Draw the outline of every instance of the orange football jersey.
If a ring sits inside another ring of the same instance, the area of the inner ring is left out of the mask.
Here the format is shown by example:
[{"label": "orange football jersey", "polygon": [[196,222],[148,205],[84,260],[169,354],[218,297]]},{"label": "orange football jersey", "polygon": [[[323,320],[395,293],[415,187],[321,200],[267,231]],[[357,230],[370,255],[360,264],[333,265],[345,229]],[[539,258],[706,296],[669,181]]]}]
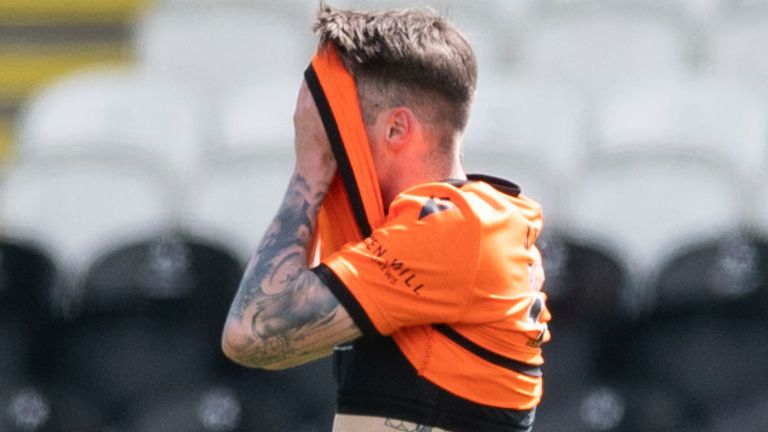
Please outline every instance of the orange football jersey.
[{"label": "orange football jersey", "polygon": [[467,399],[491,406],[528,409],[538,404],[541,394],[541,375],[537,368],[543,363],[540,345],[550,339],[546,323],[550,318],[541,289],[541,259],[534,242],[542,227],[539,205],[524,196],[506,194],[484,181],[469,181],[462,184],[445,182],[420,185],[401,193],[391,205],[386,221],[363,241],[346,246],[323,261],[339,281],[331,287],[363,329],[391,336],[419,374],[440,386]]}]

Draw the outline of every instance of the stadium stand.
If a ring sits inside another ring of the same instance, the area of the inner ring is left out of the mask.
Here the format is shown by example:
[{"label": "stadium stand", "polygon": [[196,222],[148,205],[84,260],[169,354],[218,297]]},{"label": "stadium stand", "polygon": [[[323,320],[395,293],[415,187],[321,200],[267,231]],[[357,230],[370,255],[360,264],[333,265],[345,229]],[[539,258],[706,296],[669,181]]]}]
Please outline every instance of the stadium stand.
[{"label": "stadium stand", "polygon": [[223,320],[238,283],[242,266],[237,260],[189,237],[171,234],[152,237],[108,251],[95,261],[81,287],[81,297],[77,315],[62,322],[59,342],[52,350],[58,360],[52,367],[52,382],[61,388],[78,389],[94,402],[109,423],[119,427],[130,426],[144,411],[147,404],[158,405],[172,394],[194,388],[207,379],[224,359],[218,347]]},{"label": "stadium stand", "polygon": [[679,72],[687,69],[691,47],[685,33],[674,18],[651,7],[635,4],[631,7],[617,5],[612,2],[605,2],[589,8],[575,2],[571,4],[553,7],[530,27],[524,36],[519,70],[535,76],[563,81],[584,91],[589,95],[597,94],[608,85],[642,75]]},{"label": "stadium stand", "polygon": [[49,322],[47,311],[48,306],[47,301],[55,283],[55,264],[49,256],[35,244],[30,241],[5,237],[0,242],[0,338],[3,342],[0,346],[0,382],[11,384],[21,384],[20,380],[37,372],[36,368],[41,360],[35,357],[37,353],[31,341],[47,341],[45,334]]},{"label": "stadium stand", "polygon": [[[611,350],[602,361],[602,369],[621,383],[626,395],[636,392],[636,384],[648,379],[664,383],[686,405],[692,421],[699,418],[696,427],[689,426],[688,430],[710,430],[732,411],[751,416],[740,419],[741,424],[750,424],[765,415],[748,410],[763,398],[768,369],[759,359],[765,355],[766,344],[765,297],[765,284],[734,290],[735,279],[714,277],[702,286],[696,284],[696,278],[683,284],[671,273],[668,278],[660,278],[656,285],[657,301],[652,311],[641,319],[619,332],[609,341]],[[671,427],[680,422],[681,412],[669,412]],[[705,266],[686,266],[691,271],[705,271]],[[765,257],[760,257],[760,270],[764,275]],[[660,428],[646,428],[641,430],[663,430]]]},{"label": "stadium stand", "polygon": [[16,152],[21,158],[28,155],[58,153],[87,155],[92,154],[112,154],[116,157],[123,155],[134,158],[144,157],[148,163],[181,179],[190,175],[199,163],[207,141],[203,103],[193,91],[171,80],[163,79],[133,67],[80,70],[62,78],[31,97],[21,110],[16,135]]},{"label": "stadium stand", "polygon": [[[536,190],[530,195],[544,199],[547,218],[559,213],[557,203],[563,199],[555,194],[564,190],[564,186],[578,176],[586,161],[588,149],[586,145],[590,125],[587,115],[587,103],[581,95],[572,89],[557,82],[525,77],[492,79],[486,75],[478,88],[474,107],[465,135],[465,159],[468,164],[484,169],[490,168],[489,164],[495,164],[501,171],[496,173],[503,177],[516,178],[519,174],[512,167],[521,165],[540,179],[546,179],[553,187],[551,192]],[[552,200],[545,198],[553,194]],[[511,166],[503,168],[507,163]]]},{"label": "stadium stand", "polygon": [[104,62],[122,64],[130,61],[132,55],[131,42],[131,26],[149,0],[120,0],[105,2],[86,0],[41,0],[32,2],[23,0],[5,0],[0,5],[0,62],[3,66],[0,70],[0,159],[10,158],[13,130],[12,125],[19,105],[30,93],[60,76],[86,65],[100,64]]},{"label": "stadium stand", "polygon": [[629,274],[623,263],[616,260],[616,254],[589,244],[553,234],[542,237],[540,248],[544,259],[547,282],[548,304],[553,317],[550,329],[555,338],[543,348],[546,359],[544,391],[546,395],[537,414],[537,427],[541,430],[590,430],[593,420],[581,413],[582,405],[602,375],[597,360],[597,353],[604,349],[603,342],[615,329],[625,326],[630,317],[624,304],[629,293]]},{"label": "stadium stand", "polygon": [[732,8],[726,13],[722,14],[709,33],[709,46],[707,62],[706,66],[717,72],[728,74],[763,83],[768,75],[768,61],[759,51],[759,47],[764,45],[768,40],[768,3],[761,1],[752,2],[736,2],[736,6]]},{"label": "stadium stand", "polygon": [[[332,421],[334,385],[329,358],[282,373],[248,370],[230,363],[218,352],[221,324],[243,268],[279,204],[292,169],[292,113],[300,80],[314,47],[310,26],[314,1],[226,0],[5,0],[0,3],[0,157],[0,175],[0,431],[54,431],[326,431]],[[545,393],[535,430],[554,432],[682,431],[687,432],[763,431],[766,420],[768,369],[765,363],[768,329],[768,93],[764,91],[768,65],[761,50],[768,38],[768,3],[764,0],[412,0],[337,0],[332,5],[366,8],[429,4],[464,27],[480,58],[480,86],[466,138],[465,159],[468,170],[509,178],[544,206],[545,230],[539,242],[545,261],[553,340],[545,348]]]},{"label": "stadium stand", "polygon": [[544,13],[548,13],[546,9],[564,7],[589,8],[617,7],[629,10],[636,8],[654,9],[662,14],[672,17],[688,30],[693,32],[693,36],[698,36],[700,30],[704,30],[730,6],[733,0],[545,0],[545,9]]},{"label": "stadium stand", "polygon": [[719,76],[711,74],[700,74],[693,76],[660,76],[629,82],[622,86],[612,89],[606,97],[598,103],[594,138],[598,153],[648,152],[709,155],[730,164],[732,169],[744,176],[744,181],[755,180],[765,169],[768,156],[768,94],[762,86],[752,86],[731,76]]},{"label": "stadium stand", "polygon": [[293,114],[301,80],[302,70],[297,70],[278,80],[252,79],[223,94],[220,107],[217,111],[212,135],[215,147],[210,152],[220,158],[222,154],[245,154],[262,152],[289,152],[293,144]]},{"label": "stadium stand", "polygon": [[715,419],[714,431],[719,432],[725,432],[733,430],[752,430],[756,431],[761,430],[768,421],[766,414],[768,411],[768,400],[764,393],[751,398],[737,407],[733,407],[720,413],[721,415]]},{"label": "stadium stand", "polygon": [[658,270],[658,266],[680,247],[703,238],[718,238],[730,235],[737,228],[744,211],[739,195],[738,183],[731,170],[719,163],[705,158],[666,156],[662,154],[643,155],[638,154],[604,158],[596,162],[574,189],[584,193],[572,193],[568,206],[572,220],[569,229],[574,236],[613,246],[621,255],[621,260],[629,266],[634,284],[639,291],[633,294],[642,305],[648,282]]},{"label": "stadium stand", "polygon": [[254,246],[266,231],[282,200],[285,185],[288,181],[293,170],[293,162],[288,151],[275,154],[266,153],[235,156],[218,160],[212,159],[190,184],[180,211],[181,223],[186,230],[212,242],[218,242],[224,247],[231,247],[237,256],[245,263],[254,251]]},{"label": "stadium stand", "polygon": [[166,230],[172,225],[168,181],[164,173],[152,169],[145,164],[124,158],[94,156],[85,157],[58,154],[17,160],[9,168],[0,182],[0,218],[3,222],[3,231],[7,235],[29,239],[39,243],[58,265],[60,276],[75,284],[90,263],[102,249],[116,242],[124,241],[132,236]]},{"label": "stadium stand", "polygon": [[135,37],[138,62],[152,72],[186,82],[207,92],[215,104],[216,96],[246,80],[257,78],[267,80],[278,78],[288,71],[293,71],[296,77],[306,66],[314,48],[309,27],[299,28],[290,17],[253,7],[247,3],[229,2],[219,2],[213,7],[209,4],[197,2],[183,2],[169,5],[159,2],[138,23]]}]

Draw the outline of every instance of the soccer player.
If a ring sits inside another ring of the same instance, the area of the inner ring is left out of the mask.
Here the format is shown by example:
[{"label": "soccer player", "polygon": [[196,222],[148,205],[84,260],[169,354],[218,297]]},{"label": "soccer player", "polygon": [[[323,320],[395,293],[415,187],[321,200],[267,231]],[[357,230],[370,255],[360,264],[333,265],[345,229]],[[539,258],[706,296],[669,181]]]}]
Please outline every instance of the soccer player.
[{"label": "soccer player", "polygon": [[339,384],[338,405],[334,432],[385,431],[519,432],[531,430],[535,409],[541,398],[541,344],[549,339],[541,262],[535,242],[542,226],[540,207],[511,182],[487,176],[466,175],[461,165],[461,141],[476,86],[477,68],[475,57],[464,35],[431,9],[410,9],[375,12],[345,11],[322,5],[314,25],[322,46],[331,46],[339,53],[354,80],[386,215],[383,223],[360,242],[349,244],[322,259],[319,265],[309,268],[307,256],[320,208],[338,168],[321,112],[307,79],[301,85],[294,115],[296,167],[280,209],[249,264],[229,313],[222,340],[223,350],[233,361],[252,368],[283,369],[334,353]]}]

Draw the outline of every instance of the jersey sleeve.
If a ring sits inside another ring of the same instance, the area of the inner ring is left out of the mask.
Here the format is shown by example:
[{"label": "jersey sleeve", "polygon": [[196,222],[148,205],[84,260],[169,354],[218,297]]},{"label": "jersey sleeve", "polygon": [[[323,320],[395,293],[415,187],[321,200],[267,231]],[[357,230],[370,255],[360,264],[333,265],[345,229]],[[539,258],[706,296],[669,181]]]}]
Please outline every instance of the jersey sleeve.
[{"label": "jersey sleeve", "polygon": [[451,323],[460,317],[472,294],[473,282],[477,271],[481,229],[478,222],[458,190],[449,186],[419,189],[400,195],[391,206],[387,222],[361,242],[347,245],[322,261],[321,265],[313,269],[340,301],[361,330],[365,333],[391,334],[402,327],[433,323]]}]

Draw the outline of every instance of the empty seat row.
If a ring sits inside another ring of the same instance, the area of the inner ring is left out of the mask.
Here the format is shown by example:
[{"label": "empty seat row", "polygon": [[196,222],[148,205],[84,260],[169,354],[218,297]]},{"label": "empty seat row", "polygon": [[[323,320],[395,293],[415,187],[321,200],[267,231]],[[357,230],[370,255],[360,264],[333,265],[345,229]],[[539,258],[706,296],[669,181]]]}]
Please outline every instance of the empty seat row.
[{"label": "empty seat row", "polygon": [[56,263],[38,244],[0,236],[0,389],[0,428],[10,431],[78,430],[173,431],[326,430],[333,412],[333,388],[331,365],[327,360],[279,374],[246,370],[226,360],[220,350],[220,336],[227,310],[242,275],[242,262],[224,251],[181,234],[169,234],[121,243],[89,266],[85,280],[76,289],[60,280]]},{"label": "empty seat row", "polygon": [[[716,0],[686,0],[666,2],[610,1],[601,0],[532,2],[528,0],[509,2],[490,0],[479,2],[440,1],[436,2],[406,1],[349,0],[338,5],[358,8],[408,6],[429,3],[458,24],[476,48],[483,74],[498,72],[518,74],[524,73],[564,80],[586,90],[595,91],[607,82],[621,80],[630,75],[646,75],[650,73],[678,73],[692,70],[712,70],[762,78],[768,75],[768,68],[759,52],[767,37],[768,8],[764,4],[718,5]],[[298,75],[306,65],[316,43],[311,31],[312,15],[315,5],[310,2],[290,2],[283,8],[267,2],[247,6],[240,2],[160,2],[141,19],[136,29],[135,45],[138,61],[152,70],[192,83],[207,92],[222,92],[246,78],[274,79],[292,73]],[[680,18],[681,11],[712,17],[703,28]]]},{"label": "empty seat row", "polygon": [[[563,183],[577,176],[594,159],[606,155],[632,153],[708,154],[729,163],[745,181],[756,181],[768,166],[768,92],[765,87],[741,82],[736,77],[716,74],[686,75],[653,75],[607,88],[600,97],[588,98],[564,84],[538,77],[503,77],[480,81],[474,108],[464,140],[468,161],[509,157]],[[140,68],[86,70],[61,80],[30,99],[21,113],[15,139],[19,156],[56,153],[122,153],[136,159],[143,158],[184,181],[204,164],[245,154],[290,153],[292,146],[292,114],[300,79],[255,80],[236,88],[219,99],[210,99],[176,82]]]},{"label": "empty seat row", "polygon": [[[199,171],[183,189],[172,188],[165,177],[143,165],[129,160],[85,156],[30,158],[12,163],[0,181],[0,217],[5,235],[38,243],[53,257],[63,277],[77,287],[86,281],[90,270],[118,248],[147,239],[187,234],[234,257],[240,263],[246,262],[277,211],[293,168],[291,155],[262,154],[216,162]],[[662,267],[687,249],[715,240],[729,246],[729,240],[768,234],[768,197],[765,187],[746,193],[726,165],[712,159],[653,154],[606,158],[563,188],[555,187],[544,174],[515,163],[514,158],[497,159],[495,164],[475,164],[480,171],[507,177],[520,184],[524,193],[543,203],[547,232],[552,233],[555,241],[562,238],[603,251],[628,272],[628,281],[638,288],[638,299],[647,286],[655,284]],[[749,273],[756,264],[738,248],[724,249],[722,275],[739,281],[740,271]],[[173,243],[159,242],[147,251],[162,256],[175,250]],[[750,206],[746,197],[762,195],[763,213]],[[186,265],[172,262],[156,264],[160,270]],[[557,268],[551,268],[550,278],[556,280]],[[551,262],[563,264],[556,255]]]}]

